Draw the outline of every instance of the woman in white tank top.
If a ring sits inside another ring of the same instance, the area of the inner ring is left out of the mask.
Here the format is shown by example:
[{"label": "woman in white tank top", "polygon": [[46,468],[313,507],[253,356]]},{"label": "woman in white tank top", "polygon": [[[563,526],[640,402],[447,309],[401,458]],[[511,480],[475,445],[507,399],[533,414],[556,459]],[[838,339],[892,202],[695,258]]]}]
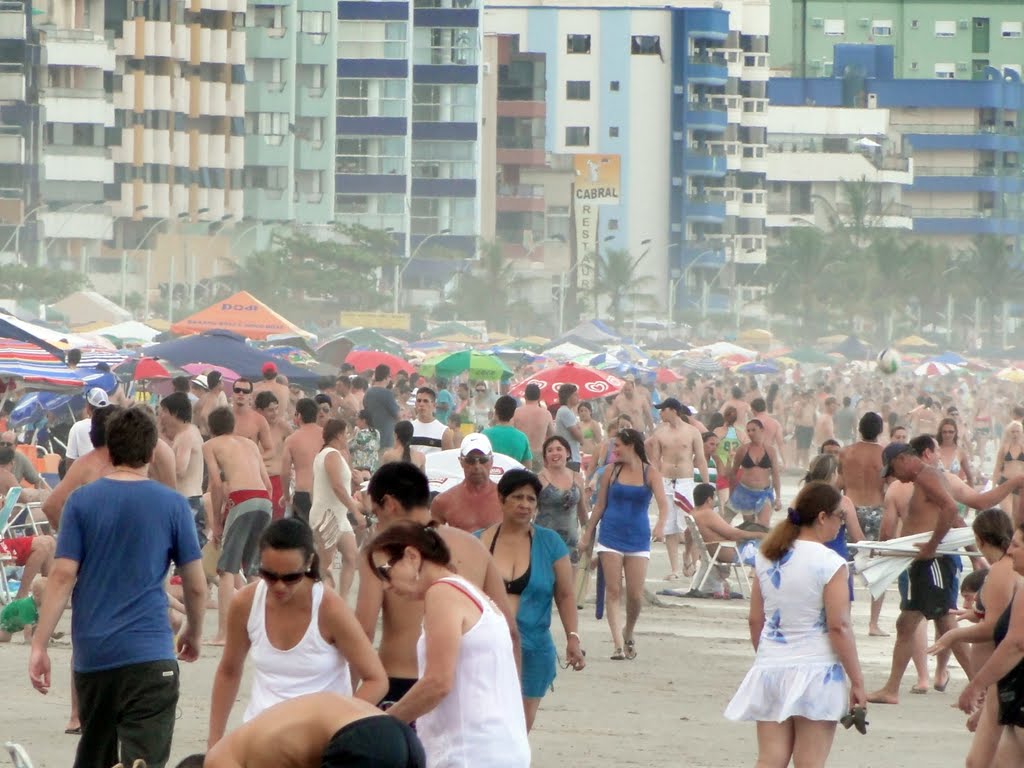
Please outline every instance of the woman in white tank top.
[{"label": "woman in white tank top", "polygon": [[362,510],[351,496],[352,472],[342,453],[347,447],[348,424],[340,419],[330,419],[323,428],[324,447],[314,459],[312,467],[313,475],[312,504],[309,517],[309,523],[314,532],[317,551],[327,581],[333,585],[333,579],[330,573],[336,550],[342,554],[342,565],[338,583],[338,592],[345,599],[355,576],[358,553],[357,543],[348,512],[352,515],[360,529],[365,528],[366,521]]},{"label": "woman in white tank top", "polygon": [[[388,712],[402,722],[416,721],[417,733],[426,751],[428,768],[529,768],[531,756],[518,674],[508,624],[496,606],[471,583],[451,572],[449,550],[435,529],[408,521],[389,526],[366,547],[366,555],[375,574],[382,580],[385,590],[425,602],[423,630],[418,643],[419,680]],[[454,669],[446,660],[456,655]]]},{"label": "woman in white tank top", "polygon": [[386,673],[377,655],[351,610],[339,596],[321,584],[311,528],[302,521],[294,518],[275,521],[266,530],[260,544],[260,579],[236,593],[230,604],[226,645],[214,679],[207,747],[211,747],[223,737],[239,686],[247,654],[253,666],[251,695],[243,718],[247,721],[274,704],[306,694],[329,691],[348,696],[352,695],[350,666],[362,682],[354,695],[376,705],[389,688]]}]

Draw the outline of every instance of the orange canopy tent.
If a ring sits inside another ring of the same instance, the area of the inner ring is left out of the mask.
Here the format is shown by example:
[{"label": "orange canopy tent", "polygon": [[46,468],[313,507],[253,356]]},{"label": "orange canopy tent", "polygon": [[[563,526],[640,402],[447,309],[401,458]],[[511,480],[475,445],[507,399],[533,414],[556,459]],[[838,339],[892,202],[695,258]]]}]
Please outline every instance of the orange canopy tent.
[{"label": "orange canopy tent", "polygon": [[314,338],[312,334],[298,327],[245,291],[241,291],[191,316],[173,324],[170,329],[174,334],[183,335],[197,333],[218,329],[227,330],[252,339],[265,339],[269,336],[281,334],[296,334],[309,338]]}]

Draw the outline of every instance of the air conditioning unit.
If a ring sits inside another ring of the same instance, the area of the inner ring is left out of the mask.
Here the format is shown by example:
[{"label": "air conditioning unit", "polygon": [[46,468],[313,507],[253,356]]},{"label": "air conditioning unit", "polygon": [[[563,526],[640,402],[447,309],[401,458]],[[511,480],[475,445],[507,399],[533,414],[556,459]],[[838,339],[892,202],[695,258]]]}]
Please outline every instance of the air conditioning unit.
[{"label": "air conditioning unit", "polygon": [[965,30],[969,29],[969,21],[965,19],[960,19],[958,22],[959,29]]},{"label": "air conditioning unit", "polygon": [[910,69],[914,71],[918,70],[918,62],[915,61],[910,63]]},{"label": "air conditioning unit", "polygon": [[824,26],[824,19],[819,17],[814,17],[811,21],[811,26],[814,27],[819,27],[819,28]]},{"label": "air conditioning unit", "polygon": [[919,27],[919,20],[915,19],[911,19],[910,25],[911,29],[918,29]]},{"label": "air conditioning unit", "polygon": [[867,108],[872,109],[877,109],[877,93],[867,93]]},{"label": "air conditioning unit", "polygon": [[482,74],[486,76],[491,73],[491,62],[483,62],[482,65]]},{"label": "air conditioning unit", "polygon": [[870,27],[871,23],[871,20],[867,18],[859,18],[858,25],[865,28]]},{"label": "air conditioning unit", "polygon": [[966,62],[957,62],[956,67],[957,71],[967,71],[969,67]]}]

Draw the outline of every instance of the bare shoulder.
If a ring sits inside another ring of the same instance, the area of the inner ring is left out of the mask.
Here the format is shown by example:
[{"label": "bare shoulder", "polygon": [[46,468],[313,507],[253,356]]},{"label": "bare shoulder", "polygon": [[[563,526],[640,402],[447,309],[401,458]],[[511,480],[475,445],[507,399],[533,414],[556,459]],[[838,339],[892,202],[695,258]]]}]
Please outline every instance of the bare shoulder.
[{"label": "bare shoulder", "polygon": [[457,545],[460,549],[467,548],[476,550],[484,548],[482,544],[476,536],[461,529],[453,527],[449,525],[437,526],[435,529],[443,541],[451,547]]}]

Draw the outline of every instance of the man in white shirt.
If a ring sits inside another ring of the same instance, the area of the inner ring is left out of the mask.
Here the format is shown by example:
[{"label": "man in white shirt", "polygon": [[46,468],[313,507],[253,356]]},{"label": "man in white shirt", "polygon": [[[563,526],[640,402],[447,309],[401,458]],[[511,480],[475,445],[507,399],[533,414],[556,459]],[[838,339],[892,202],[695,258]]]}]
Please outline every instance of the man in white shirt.
[{"label": "man in white shirt", "polygon": [[90,432],[92,415],[95,410],[109,405],[109,399],[107,394],[102,388],[94,387],[88,391],[86,398],[85,417],[74,424],[69,431],[66,457],[68,468],[77,460],[94,449],[89,436]]}]

